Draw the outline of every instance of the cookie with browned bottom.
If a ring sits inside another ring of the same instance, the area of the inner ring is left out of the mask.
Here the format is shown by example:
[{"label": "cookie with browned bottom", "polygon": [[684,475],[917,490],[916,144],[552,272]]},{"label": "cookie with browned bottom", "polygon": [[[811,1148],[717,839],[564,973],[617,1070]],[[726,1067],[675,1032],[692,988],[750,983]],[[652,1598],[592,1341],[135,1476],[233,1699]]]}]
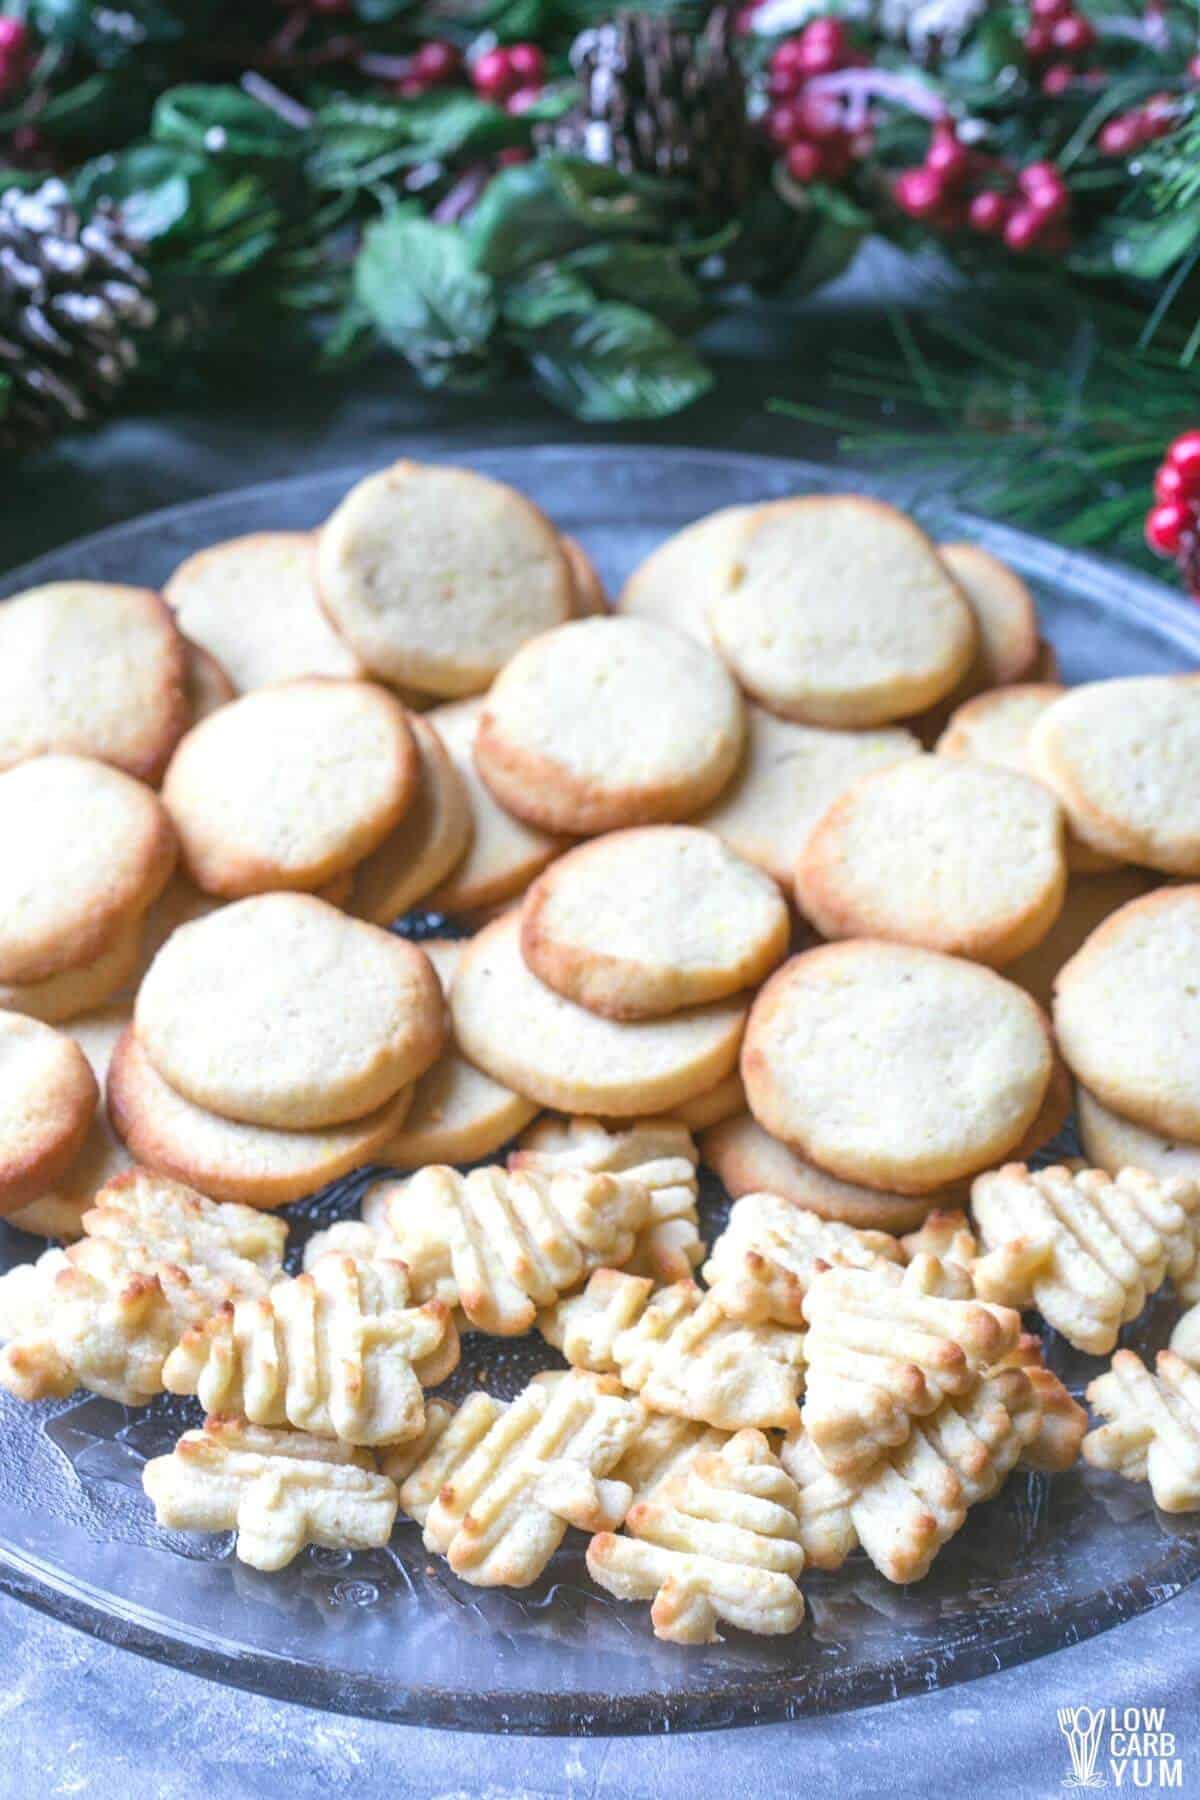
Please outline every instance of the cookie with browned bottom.
[{"label": "cookie with browned bottom", "polygon": [[417,791],[397,826],[353,872],[352,910],[377,924],[387,924],[419,903],[461,863],[471,845],[474,823],[465,784],[456,769],[433,722],[413,714],[409,721],[418,757]]},{"label": "cookie with browned bottom", "polygon": [[84,1142],[96,1107],[99,1092],[91,1067],[79,1046],[70,1038],[37,1021],[18,1014],[0,1012],[0,1218],[35,1199],[68,1169]]}]

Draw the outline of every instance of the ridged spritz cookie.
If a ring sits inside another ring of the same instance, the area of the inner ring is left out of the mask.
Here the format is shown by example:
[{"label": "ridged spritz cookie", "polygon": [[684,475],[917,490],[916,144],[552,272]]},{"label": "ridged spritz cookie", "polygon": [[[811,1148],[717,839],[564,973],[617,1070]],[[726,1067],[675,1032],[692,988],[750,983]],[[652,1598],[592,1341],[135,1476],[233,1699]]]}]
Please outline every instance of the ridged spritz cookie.
[{"label": "ridged spritz cookie", "polygon": [[1061,909],[1066,883],[1063,817],[1055,799],[1040,782],[972,760],[922,756],[857,781],[820,819],[797,864],[796,895],[801,910],[827,939],[875,937],[914,944],[1001,967],[1044,937]]},{"label": "ridged spritz cookie", "polygon": [[429,717],[444,746],[467,797],[472,820],[472,837],[465,854],[449,876],[425,898],[430,909],[452,913],[470,913],[507,903],[525,891],[531,881],[566,847],[565,839],[542,832],[505,810],[482,779],[475,765],[474,746],[484,701],[476,698],[437,707]]},{"label": "ridged spritz cookie", "polygon": [[100,1098],[83,1143],[67,1169],[44,1192],[8,1216],[7,1223],[39,1236],[70,1240],[80,1237],[82,1214],[91,1207],[98,1192],[131,1161],[111,1125],[103,1099],[109,1065],[116,1043],[131,1019],[128,1005],[113,1005],[74,1020],[69,1034],[86,1056],[95,1077]]},{"label": "ridged spritz cookie", "polygon": [[868,939],[820,947],[792,959],[762,988],[750,1015],[741,1065],[751,1110],[765,1130],[842,1180],[913,1194],[958,1180],[1006,1156],[1032,1125],[1046,1096],[1054,1066],[1049,1022],[1028,995],[987,968],[930,951]]},{"label": "ridged spritz cookie", "polygon": [[398,825],[354,871],[352,894],[354,912],[379,924],[387,924],[418,904],[461,863],[471,843],[474,824],[465,786],[433,723],[414,715],[409,721],[418,757],[416,793]]},{"label": "ridged spritz cookie", "polygon": [[[538,1112],[538,1106],[473,1066],[451,1042],[433,1065],[415,1084],[411,1105],[400,1131],[376,1152],[376,1160],[406,1170],[437,1164],[471,1163],[489,1156],[522,1130]],[[465,940],[427,940],[421,943],[449,997],[455,970],[466,946]]]},{"label": "ridged spritz cookie", "polygon": [[1039,659],[1040,645],[1036,604],[1026,583],[1005,563],[981,547],[964,541],[938,545],[938,553],[965,595],[978,625],[978,640],[972,673],[978,685],[990,688],[1027,680]]},{"label": "ridged spritz cookie", "polygon": [[476,762],[485,781],[503,805],[544,830],[593,834],[630,825],[672,821],[698,811],[720,793],[736,770],[745,740],[744,709],[736,685],[713,653],[677,631],[632,618],[608,617],[573,622],[526,645],[500,674],[486,698],[475,746]]},{"label": "ridged spritz cookie", "polygon": [[111,943],[90,962],[31,983],[0,983],[0,1009],[20,1012],[48,1023],[61,1023],[97,1008],[133,981],[140,966],[144,918],[137,914],[119,927]]},{"label": "ridged spritz cookie", "polygon": [[[970,757],[1042,779],[1031,761],[1029,749],[1032,730],[1046,711],[1067,691],[1058,683],[1021,683],[988,691],[965,702],[952,713],[935,746],[938,754]],[[1068,866],[1074,873],[1096,873],[1113,869],[1118,862],[1081,841],[1068,827],[1066,845]]]},{"label": "ridged spritz cookie", "polygon": [[1005,967],[1005,977],[1026,989],[1039,1004],[1050,1009],[1057,975],[1103,921],[1122,907],[1150,892],[1155,886],[1154,878],[1142,870],[1118,869],[1109,873],[1073,877],[1069,883],[1061,912],[1046,936],[1036,945]]},{"label": "ridged spritz cookie", "polygon": [[940,1189],[923,1196],[900,1195],[839,1180],[803,1158],[769,1134],[745,1111],[705,1131],[700,1140],[701,1163],[716,1174],[733,1199],[761,1192],[776,1195],[819,1216],[857,1228],[900,1232],[917,1228],[933,1208],[947,1205],[959,1197]]},{"label": "ridged spritz cookie", "polygon": [[735,579],[744,525],[753,510],[750,506],[735,506],[707,515],[665,541],[635,569],[623,588],[618,601],[618,611],[676,628],[710,645],[709,606]]},{"label": "ridged spritz cookie", "polygon": [[151,789],[101,762],[72,755],[49,755],[29,760],[0,774],[0,840],[6,847],[0,862],[0,980],[16,983],[37,982],[91,962],[111,949],[119,933],[157,897],[170,877],[176,856],[176,836],[165,808]]},{"label": "ridged spritz cookie", "polygon": [[1200,1143],[1200,1013],[1195,998],[1200,952],[1200,885],[1163,888],[1120,909],[1105,921],[1061,971],[1056,986],[1054,1015],[1061,1051],[1078,1079],[1110,1109],[1158,1134]]},{"label": "ridged spritz cookie", "polygon": [[89,581],[60,582],[24,592],[0,606],[0,769],[47,751],[67,751],[99,759],[149,782],[157,782],[176,743],[190,722],[185,645],[161,596],[148,590]]},{"label": "ridged spritz cookie", "polygon": [[119,1038],[108,1069],[107,1098],[112,1125],[132,1157],[142,1165],[193,1186],[210,1198],[271,1209],[304,1197],[377,1157],[383,1145],[402,1126],[413,1092],[408,1086],[370,1113],[340,1125],[310,1130],[280,1130],[232,1121],[193,1104],[158,1075],[131,1028]]},{"label": "ridged spritz cookie", "polygon": [[187,664],[186,687],[190,723],[194,724],[236,697],[236,690],[230,677],[218,660],[196,643],[185,639]]},{"label": "ridged spritz cookie", "polygon": [[613,833],[577,848],[558,860],[531,888],[522,906],[522,951],[527,965],[543,982],[591,1011],[616,1019],[658,1018],[757,985],[787,955],[791,917],[775,881],[735,855],[710,832],[682,826],[660,826]]},{"label": "ridged spritz cookie", "polygon": [[139,990],[135,1013],[137,1036],[158,1073],[194,1104],[232,1119],[284,1129],[305,1129],[343,1123],[375,1109],[429,1068],[442,1047],[445,1029],[442,992],[428,959],[414,946],[308,895],[268,894],[228,906],[177,930],[157,955]]},{"label": "ridged spritz cookie", "polygon": [[714,805],[694,821],[720,836],[738,855],[759,866],[786,889],[791,887],[797,861],[816,822],[856,779],[920,753],[920,743],[911,732],[898,728],[851,732],[804,725],[781,719],[753,704],[747,706],[747,744],[737,775]]},{"label": "ridged spritz cookie", "polygon": [[815,497],[765,504],[744,521],[734,580],[710,605],[709,622],[717,647],[746,689],[761,703],[784,716],[815,724],[854,727],[884,725],[926,708],[951,690],[967,669],[975,652],[977,629],[968,603],[925,534],[904,515],[882,503],[855,496]]},{"label": "ridged spritz cookie", "polygon": [[572,569],[555,529],[536,507],[514,489],[465,469],[401,462],[357,484],[319,534],[317,574],[321,602],[332,623],[369,670],[385,678],[450,697],[482,691],[523,643],[570,617],[574,592]]},{"label": "ridged spritz cookie", "polygon": [[569,564],[572,578],[571,615],[577,618],[605,614],[608,609],[607,594],[600,574],[590,556],[576,538],[561,533],[560,542]]},{"label": "ridged spritz cookie", "polygon": [[370,683],[312,678],[259,690],[220,709],[188,733],[171,760],[162,794],[176,824],[189,874],[204,890],[233,898],[280,889],[315,890],[356,864],[377,847],[401,819],[417,787],[418,755],[401,705],[386,689]]},{"label": "ridged spritz cookie", "polygon": [[357,678],[366,672],[352,650],[336,633],[318,603],[315,576],[316,535],[298,532],[263,532],[220,543],[187,559],[168,580],[164,592],[183,634],[212,654],[227,672],[239,693],[306,676]]},{"label": "ridged spritz cookie", "polygon": [[493,922],[470,942],[456,972],[450,999],[455,1039],[469,1060],[526,1097],[562,1111],[626,1118],[669,1111],[673,1104],[708,1090],[735,1067],[746,1016],[746,1005],[735,997],[665,1019],[627,1023],[600,1017],[549,989],[527,968],[520,949],[520,916],[514,913]]},{"label": "ridged spritz cookie", "polygon": [[1150,676],[1097,682],[1070,690],[1035,724],[1029,744],[1033,769],[1058,793],[1076,835],[1096,850],[1169,873],[1200,874],[1200,785],[1195,778],[1200,762],[1200,682],[1180,677]]},{"label": "ridged spritz cookie", "polygon": [[1080,1138],[1087,1161],[1113,1175],[1127,1168],[1142,1169],[1164,1181],[1177,1177],[1200,1183],[1200,1145],[1163,1136],[1120,1116],[1104,1105],[1083,1086],[1076,1088],[1076,1104]]},{"label": "ridged spritz cookie", "polygon": [[97,1106],[98,1088],[91,1067],[79,1046],[70,1038],[37,1021],[14,1013],[0,1013],[0,1217],[35,1199],[65,1173],[81,1149]]}]

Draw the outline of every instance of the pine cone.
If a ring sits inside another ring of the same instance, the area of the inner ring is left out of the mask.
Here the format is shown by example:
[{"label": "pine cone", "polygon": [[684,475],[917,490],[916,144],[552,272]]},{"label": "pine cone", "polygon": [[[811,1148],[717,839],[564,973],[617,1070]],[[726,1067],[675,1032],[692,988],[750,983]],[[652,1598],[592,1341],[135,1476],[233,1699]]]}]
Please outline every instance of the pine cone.
[{"label": "pine cone", "polygon": [[83,422],[107,404],[137,363],[134,336],[154,325],[158,312],[148,292],[150,279],[138,259],[139,244],[124,229],[114,206],[102,200],[86,224],[81,220],[62,181],[53,178],[29,193],[13,187],[0,196],[0,384],[9,383],[0,403],[0,450],[24,449],[51,436],[67,424]]},{"label": "pine cone", "polygon": [[721,214],[736,212],[755,185],[760,149],[748,119],[744,76],[735,52],[731,9],[716,7],[699,37],[664,15],[627,13],[578,35],[570,59],[583,88],[580,105],[542,133],[544,147],[569,151],[625,172],[663,176],[691,186],[704,209]]}]

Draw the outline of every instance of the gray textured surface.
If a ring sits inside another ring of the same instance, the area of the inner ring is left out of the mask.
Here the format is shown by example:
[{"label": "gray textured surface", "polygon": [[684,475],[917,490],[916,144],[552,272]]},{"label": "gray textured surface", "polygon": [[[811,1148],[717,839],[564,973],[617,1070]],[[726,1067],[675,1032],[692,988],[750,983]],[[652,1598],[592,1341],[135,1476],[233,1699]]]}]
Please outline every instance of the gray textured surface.
[{"label": "gray textured surface", "polygon": [[[0,1796],[46,1795],[263,1796],[354,1795],[622,1796],[834,1794],[1046,1796],[1060,1793],[1069,1767],[1055,1717],[1059,1705],[1163,1706],[1183,1754],[1183,1793],[1200,1793],[1200,1732],[1194,1724],[1200,1596],[1197,1591],[1081,1647],[964,1687],[830,1720],[676,1739],[565,1742],[459,1737],[308,1712],[223,1688],[118,1652],[0,1597],[4,1679],[0,1692]],[[433,403],[416,394],[400,374],[371,372],[346,393],[308,382],[281,387],[249,368],[237,386],[154,415],[149,411],[67,444],[7,475],[0,529],[0,568],[105,524],[172,502],[279,475],[397,453],[422,431],[473,444],[592,438],[517,390],[495,402]],[[603,435],[828,456],[829,441],[762,412],[764,398],[780,393],[819,398],[828,334],[802,322],[756,327],[758,358],[703,407],[662,428]],[[861,308],[887,291],[907,291],[908,274],[879,262],[860,270],[849,297]],[[841,320],[842,337],[865,326]]]}]

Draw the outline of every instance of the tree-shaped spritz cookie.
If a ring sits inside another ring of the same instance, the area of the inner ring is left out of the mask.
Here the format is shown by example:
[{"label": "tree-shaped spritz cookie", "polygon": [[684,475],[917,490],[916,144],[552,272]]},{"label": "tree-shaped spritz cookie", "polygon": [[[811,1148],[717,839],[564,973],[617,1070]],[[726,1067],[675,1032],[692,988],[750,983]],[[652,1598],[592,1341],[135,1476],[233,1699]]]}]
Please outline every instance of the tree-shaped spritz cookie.
[{"label": "tree-shaped spritz cookie", "polygon": [[1119,1349],[1113,1357],[1110,1369],[1092,1382],[1087,1391],[1088,1404],[1108,1422],[1085,1437],[1082,1454],[1093,1466],[1115,1472],[1131,1480],[1148,1482],[1156,1505],[1168,1513],[1200,1510],[1200,1374],[1171,1349],[1159,1353],[1153,1375],[1134,1352]]},{"label": "tree-shaped spritz cookie", "polygon": [[797,1397],[804,1365],[805,1339],[801,1333],[777,1325],[744,1323],[731,1319],[694,1283],[686,1280],[655,1291],[653,1281],[605,1268],[593,1274],[583,1292],[565,1299],[538,1320],[540,1331],[575,1367],[617,1373],[625,1387],[637,1393],[650,1408],[726,1430],[788,1428],[799,1420]]},{"label": "tree-shaped spritz cookie", "polygon": [[311,1272],[277,1282],[266,1295],[226,1303],[216,1315],[186,1333],[164,1364],[163,1383],[169,1392],[196,1394],[208,1413],[238,1415],[260,1425],[285,1426],[359,1445],[386,1444],[417,1436],[425,1422],[422,1386],[444,1381],[458,1363],[458,1338],[448,1306],[438,1299],[413,1308],[405,1265],[384,1260],[360,1264],[350,1257],[331,1255],[318,1260]]},{"label": "tree-shaped spritz cookie", "polygon": [[962,1526],[969,1507],[994,1495],[1037,1432],[1040,1414],[1034,1389],[1024,1371],[1012,1368],[977,1379],[967,1393],[946,1398],[931,1415],[916,1422],[904,1443],[876,1460],[862,1474],[847,1476],[832,1473],[805,1429],[789,1434],[781,1452],[782,1464],[799,1486],[799,1536],[810,1564],[826,1570],[837,1569],[859,1545],[889,1582],[907,1583],[924,1577],[938,1551]]},{"label": "tree-shaped spritz cookie", "polygon": [[423,1525],[425,1548],[444,1556],[455,1573],[475,1586],[525,1587],[540,1576],[570,1525],[593,1532],[619,1524],[632,1498],[630,1486],[608,1477],[640,1430],[645,1414],[613,1378],[571,1372],[540,1375],[510,1404],[477,1391],[456,1412],[438,1402],[431,1405],[423,1438],[390,1453],[383,1467],[399,1483],[401,1507]]},{"label": "tree-shaped spritz cookie", "polygon": [[396,1256],[407,1264],[414,1293],[419,1299],[438,1298],[462,1310],[472,1327],[496,1335],[517,1335],[532,1327],[538,1308],[548,1306],[602,1264],[623,1262],[632,1252],[637,1234],[646,1222],[650,1202],[647,1187],[631,1177],[568,1171],[548,1176],[487,1166],[464,1176],[447,1166],[431,1166],[388,1188],[386,1202],[379,1208],[389,1233],[384,1254]]},{"label": "tree-shaped spritz cookie", "polygon": [[821,1275],[810,1288],[803,1307],[810,1326],[805,1345],[808,1362],[803,1423],[818,1453],[830,1472],[852,1479],[862,1476],[878,1458],[906,1441],[916,1419],[933,1413],[947,1396],[966,1394],[983,1372],[1016,1346],[1020,1333],[1020,1315],[1006,1308],[940,1296],[943,1271],[934,1257],[917,1257],[902,1274],[887,1262],[870,1269],[834,1268]]},{"label": "tree-shaped spritz cookie", "polygon": [[1177,1284],[1190,1276],[1197,1258],[1197,1227],[1200,1222],[1200,1186],[1185,1180],[1162,1181],[1146,1172],[1127,1168],[1114,1178],[1094,1168],[1073,1172],[1061,1166],[1032,1172],[1024,1164],[1011,1164],[974,1181],[971,1205],[985,1252],[972,1269],[977,1293],[982,1297],[1017,1307],[1033,1307],[1075,1347],[1091,1354],[1106,1354],[1114,1347],[1121,1326],[1136,1317],[1151,1294],[1170,1276]]},{"label": "tree-shaped spritz cookie", "polygon": [[182,1335],[234,1298],[263,1295],[280,1272],[287,1224],[244,1206],[214,1203],[181,1184],[136,1167],[118,1175],[103,1188],[81,1222],[85,1236],[67,1250],[49,1249],[34,1264],[18,1266],[0,1279],[0,1337],[9,1340],[0,1357],[0,1385],[27,1401],[67,1395],[80,1385],[126,1404],[142,1404],[161,1390],[163,1361]]},{"label": "tree-shaped spritz cookie", "polygon": [[381,1547],[389,1539],[397,1508],[395,1484],[378,1472],[371,1454],[330,1439],[260,1427],[232,1418],[212,1418],[201,1429],[184,1433],[171,1453],[146,1463],[142,1486],[154,1504],[158,1523],[168,1529],[208,1533],[236,1530],[238,1558],[256,1568],[272,1572],[285,1566],[308,1544],[351,1550]]},{"label": "tree-shaped spritz cookie", "polygon": [[821,1218],[770,1193],[747,1194],[733,1205],[726,1229],[717,1240],[702,1273],[715,1303],[730,1317],[753,1322],[770,1321],[804,1328],[803,1302],[809,1287],[826,1266],[872,1267],[879,1261],[899,1263],[903,1256],[896,1239],[885,1232],[861,1230]]},{"label": "tree-shaped spritz cookie", "polygon": [[586,1553],[589,1572],[599,1585],[620,1600],[651,1599],[651,1620],[656,1637],[685,1645],[716,1642],[718,1621],[761,1635],[783,1635],[796,1629],[803,1618],[804,1601],[796,1580],[806,1564],[797,1517],[798,1491],[760,1432],[741,1431],[720,1450],[703,1452],[629,1510],[623,1535],[607,1532],[594,1537]]},{"label": "tree-shaped spritz cookie", "polygon": [[625,1266],[633,1273],[651,1275],[664,1283],[688,1277],[704,1255],[696,1203],[698,1151],[689,1130],[672,1119],[648,1119],[614,1130],[591,1118],[545,1119],[534,1124],[522,1137],[519,1148],[509,1157],[509,1169],[551,1174],[568,1169],[625,1175],[646,1185],[650,1195],[648,1219]]}]

